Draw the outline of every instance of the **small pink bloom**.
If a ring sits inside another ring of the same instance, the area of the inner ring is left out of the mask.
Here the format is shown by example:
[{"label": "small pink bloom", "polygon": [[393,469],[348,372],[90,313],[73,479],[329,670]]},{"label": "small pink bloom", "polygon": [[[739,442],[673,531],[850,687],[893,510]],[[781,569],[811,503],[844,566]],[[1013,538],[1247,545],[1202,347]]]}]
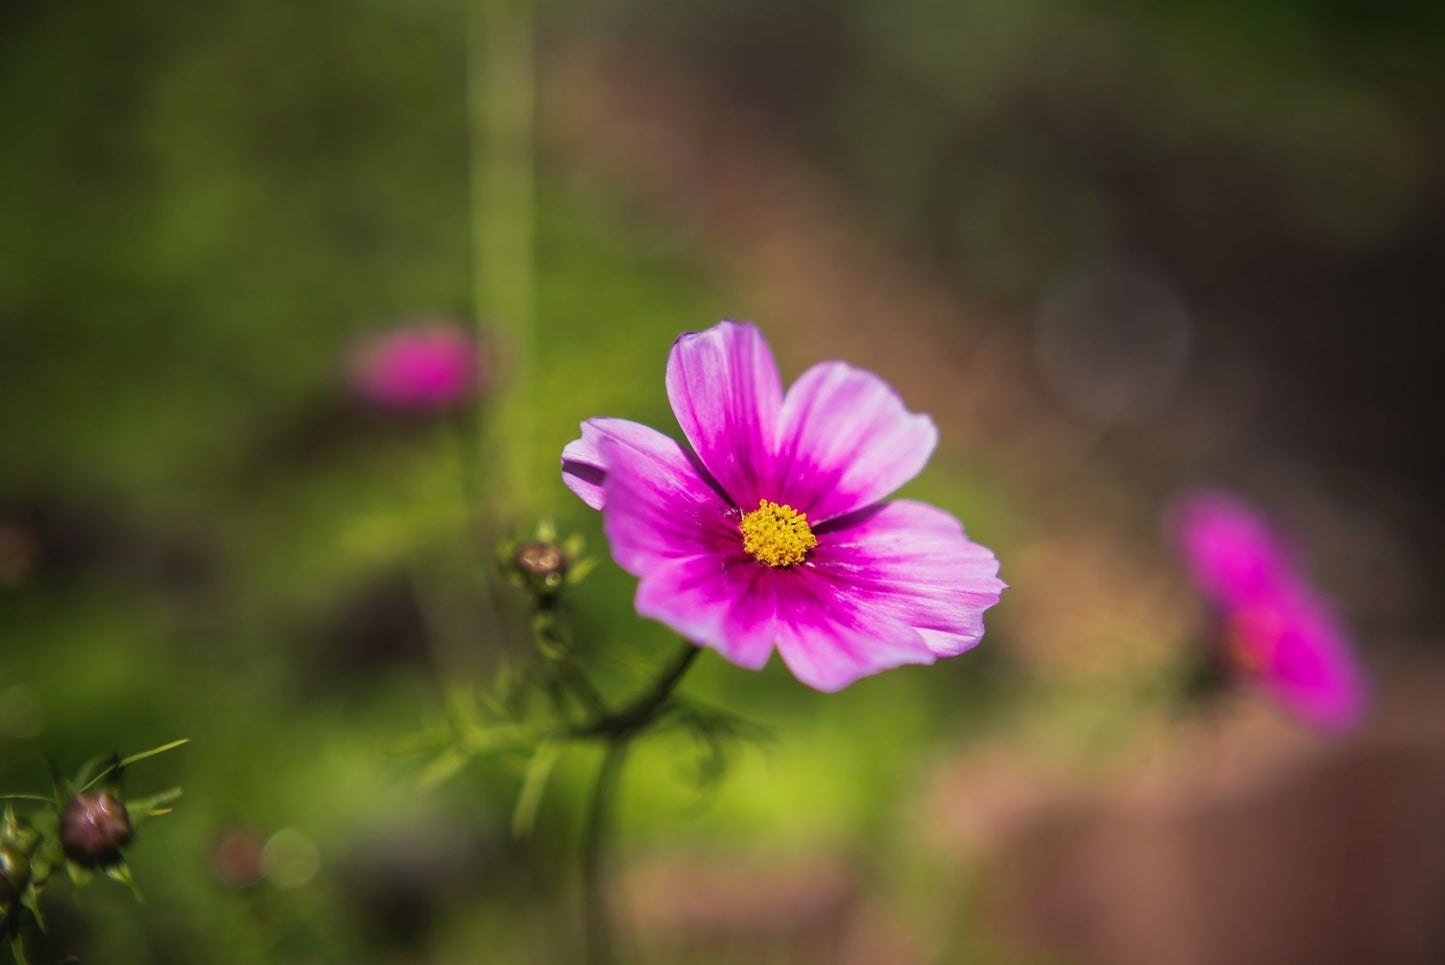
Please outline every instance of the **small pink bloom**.
[{"label": "small pink bloom", "polygon": [[590,419],[562,455],[563,480],[585,503],[604,512],[604,527],[616,562],[639,579],[637,610],[750,670],[763,667],[775,647],[798,680],[821,691],[836,691],[864,676],[905,664],[925,664],[969,650],[983,637],[983,612],[998,601],[1004,588],[993,552],[969,540],[957,518],[932,506],[908,500],[880,501],[924,468],[938,435],[929,417],[908,412],[897,394],[876,375],[839,362],[822,362],[807,371],[785,392],[768,346],[755,326],[725,321],[704,332],[682,334],[672,348],[665,377],[668,396],[691,449],[644,425],[613,418]]},{"label": "small pink bloom", "polygon": [[384,408],[399,410],[434,410],[452,407],[468,399],[476,389],[479,375],[476,345],[471,336],[459,326],[444,322],[418,324],[383,333],[362,344],[351,358],[350,376],[356,391],[369,402]]},{"label": "small pink bloom", "polygon": [[1325,730],[1340,731],[1358,724],[1367,703],[1364,675],[1350,641],[1330,602],[1309,583],[1280,539],[1260,513],[1227,493],[1211,491],[1188,494],[1176,502],[1169,513],[1172,534],[1194,580],[1219,617],[1221,655],[1234,674],[1256,685],[1305,722]]}]

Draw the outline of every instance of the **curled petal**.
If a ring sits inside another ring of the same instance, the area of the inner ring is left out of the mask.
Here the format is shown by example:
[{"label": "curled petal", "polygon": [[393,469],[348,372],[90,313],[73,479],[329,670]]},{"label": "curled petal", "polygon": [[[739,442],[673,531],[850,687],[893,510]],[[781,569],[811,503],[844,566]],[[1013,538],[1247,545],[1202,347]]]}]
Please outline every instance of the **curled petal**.
[{"label": "curled petal", "polygon": [[568,444],[562,452],[562,473],[564,483],[590,507],[600,510],[606,505],[605,481],[609,463],[603,446],[606,441],[640,452],[661,463],[674,459],[682,448],[672,439],[650,427],[622,419],[601,417],[588,420],[581,424],[581,437]]},{"label": "curled petal", "polygon": [[685,333],[674,342],[667,367],[666,386],[671,405],[683,432],[706,468],[736,505],[755,508],[761,499],[770,496],[771,463],[782,396],[781,381],[767,343],[753,325],[725,321],[701,333]]},{"label": "curled petal", "polygon": [[791,386],[783,403],[775,473],[782,486],[785,500],[796,509],[806,512],[814,525],[870,505],[887,496],[922,470],[935,448],[939,434],[930,417],[908,412],[898,394],[875,374],[838,362],[824,362],[810,368]]}]

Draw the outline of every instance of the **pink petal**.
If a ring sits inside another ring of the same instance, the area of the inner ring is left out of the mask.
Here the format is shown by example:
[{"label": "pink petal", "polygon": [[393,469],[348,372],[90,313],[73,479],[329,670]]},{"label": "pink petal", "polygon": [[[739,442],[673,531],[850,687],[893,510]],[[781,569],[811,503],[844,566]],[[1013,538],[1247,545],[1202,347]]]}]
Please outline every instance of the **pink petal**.
[{"label": "pink petal", "polygon": [[777,421],[782,402],[781,381],[767,343],[753,325],[725,321],[701,333],[685,333],[676,340],[670,354],[666,376],[667,394],[677,419],[704,466],[738,505],[755,508],[762,498],[772,498],[771,456],[775,447]]},{"label": "pink petal", "polygon": [[662,463],[674,458],[681,449],[678,443],[656,430],[641,424],[617,418],[599,417],[581,423],[581,437],[568,444],[562,452],[562,472],[564,483],[590,507],[600,510],[606,505],[605,485],[608,465],[603,443],[609,439],[614,443],[643,453]]},{"label": "pink petal", "polygon": [[743,556],[736,511],[718,492],[680,444],[659,435],[667,444],[654,447],[640,447],[627,440],[604,435],[600,442],[603,462],[606,467],[604,529],[615,560],[627,571],[642,578],[654,566],[702,555],[723,559],[731,555]]},{"label": "pink petal", "polygon": [[919,633],[883,611],[860,605],[858,600],[840,594],[837,585],[803,566],[786,571],[778,570],[769,575],[779,577],[776,642],[780,655],[798,681],[823,692],[834,692],[872,674],[903,665],[933,663],[935,656]]},{"label": "pink petal", "polygon": [[1005,585],[997,578],[998,563],[991,551],[967,539],[960,523],[948,513],[918,502],[900,501],[876,506],[818,528],[819,545],[805,565],[767,572],[776,592],[776,643],[780,654],[799,681],[825,692],[837,691],[863,677],[903,664],[930,664],[938,657],[958,654],[978,643],[983,633],[983,611],[997,602]]},{"label": "pink petal", "polygon": [[1289,547],[1273,530],[1266,516],[1226,491],[1207,490],[1190,493],[1174,501],[1166,518],[1195,583],[1222,617],[1230,636],[1221,641],[1238,673],[1264,690],[1278,703],[1306,723],[1323,730],[1344,731],[1359,722],[1368,704],[1368,683],[1348,635],[1327,598],[1314,588],[1295,564]]},{"label": "pink petal", "polygon": [[1287,548],[1273,532],[1268,520],[1250,506],[1222,491],[1194,491],[1174,501],[1167,513],[1169,527],[1195,581],[1212,600],[1227,605],[1237,605],[1273,595],[1281,584],[1293,578],[1294,568]]},{"label": "pink petal", "polygon": [[1276,603],[1276,609],[1283,623],[1283,630],[1274,646],[1269,666],[1261,669],[1258,683],[1305,722],[1326,731],[1345,731],[1358,723],[1364,713],[1367,701],[1364,670],[1358,664],[1344,631],[1328,605],[1302,587],[1298,593],[1286,593]]},{"label": "pink petal", "polygon": [[908,412],[898,394],[878,376],[840,362],[824,362],[810,368],[791,386],[782,405],[780,438],[775,473],[782,486],[782,496],[768,496],[807,513],[813,525],[874,504],[917,474],[928,461],[937,442],[937,430],[929,416]]},{"label": "pink petal", "polygon": [[767,569],[742,550],[737,511],[719,493],[680,446],[673,442],[671,452],[646,451],[609,438],[600,444],[608,467],[605,478],[606,502],[604,526],[614,558],[625,569],[641,578],[635,603],[640,614],[660,621],[696,643],[713,646],[735,663],[755,670],[765,664],[773,644],[774,595],[766,579]]},{"label": "pink petal", "polygon": [[999,564],[991,550],[967,539],[961,523],[950,514],[923,503],[899,499],[837,520],[818,532],[819,545],[811,558],[811,570],[834,587],[837,594],[860,608],[883,614],[919,632],[934,656],[953,656],[977,645],[984,633],[983,612],[998,602],[1006,585],[997,576]]},{"label": "pink petal", "polygon": [[695,643],[715,648],[733,663],[748,669],[761,669],[770,657],[776,633],[777,598],[767,568],[745,554],[724,558],[713,555],[701,555],[668,561],[650,568],[639,584],[635,602],[639,615],[658,620]]}]

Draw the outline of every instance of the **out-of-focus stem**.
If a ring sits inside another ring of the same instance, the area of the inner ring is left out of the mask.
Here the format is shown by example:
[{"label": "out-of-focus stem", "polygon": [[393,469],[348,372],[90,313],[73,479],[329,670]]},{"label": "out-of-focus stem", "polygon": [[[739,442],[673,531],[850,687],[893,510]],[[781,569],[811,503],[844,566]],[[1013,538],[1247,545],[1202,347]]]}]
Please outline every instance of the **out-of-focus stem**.
[{"label": "out-of-focus stem", "polygon": [[686,641],[648,689],[619,711],[599,719],[577,735],[605,737],[607,750],[599,772],[584,831],[582,850],[582,877],[587,960],[594,965],[612,965],[614,958],[613,939],[602,874],[607,835],[616,794],[629,742],[659,718],[673,692],[701,652],[700,648]]},{"label": "out-of-focus stem", "polygon": [[573,657],[571,644],[559,623],[555,609],[551,606],[543,605],[533,617],[532,626],[536,646],[548,661],[558,681],[570,690],[589,715],[596,719],[604,719],[610,712],[605,701]]},{"label": "out-of-focus stem", "polygon": [[610,740],[599,772],[588,814],[582,845],[582,874],[584,927],[587,961],[595,965],[612,965],[614,954],[610,918],[603,881],[603,862],[606,840],[617,789],[628,747],[628,738]]},{"label": "out-of-focus stem", "polygon": [[673,691],[701,652],[700,648],[685,640],[650,688],[618,711],[595,720],[578,732],[576,736],[596,736],[625,739],[648,727],[664,708]]},{"label": "out-of-focus stem", "polygon": [[505,508],[513,509],[530,498],[527,467],[533,436],[529,401],[535,350],[535,205],[534,201],[535,79],[532,0],[468,0],[469,25],[467,46],[474,310],[485,348],[489,341],[500,357],[485,361],[494,373],[494,393],[479,430],[482,441],[477,458],[485,459]]}]

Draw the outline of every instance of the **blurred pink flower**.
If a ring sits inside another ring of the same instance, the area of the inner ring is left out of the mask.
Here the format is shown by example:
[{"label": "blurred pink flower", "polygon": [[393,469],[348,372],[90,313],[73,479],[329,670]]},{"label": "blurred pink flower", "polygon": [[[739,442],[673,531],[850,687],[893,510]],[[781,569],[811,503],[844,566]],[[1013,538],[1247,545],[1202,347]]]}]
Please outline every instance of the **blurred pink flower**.
[{"label": "blurred pink flower", "polygon": [[1187,494],[1175,502],[1169,514],[1170,529],[1193,579],[1216,612],[1220,625],[1220,654],[1232,674],[1255,685],[1303,721],[1324,730],[1341,731],[1358,724],[1366,705],[1366,681],[1350,640],[1329,600],[1313,587],[1295,563],[1288,548],[1259,512],[1226,492],[1204,491]]},{"label": "blurred pink flower", "polygon": [[993,552],[967,538],[958,520],[942,510],[910,500],[879,502],[923,469],[935,446],[938,432],[929,417],[908,412],[899,396],[876,375],[839,362],[823,362],[806,371],[785,394],[767,342],[753,325],[726,321],[702,333],[683,333],[672,346],[666,373],[667,394],[692,450],[648,427],[621,419],[599,418],[583,423],[581,437],[563,449],[563,480],[586,504],[601,510],[613,556],[622,568],[640,578],[635,607],[699,644],[709,645],[740,666],[758,670],[775,647],[796,678],[819,691],[835,691],[867,675],[904,664],[924,664],[971,649],[983,637],[983,612],[997,602],[1004,587]]},{"label": "blurred pink flower", "polygon": [[351,358],[350,373],[352,384],[360,396],[370,403],[388,409],[414,411],[450,408],[470,398],[477,388],[480,375],[475,340],[462,327],[448,322],[424,322],[382,333],[360,344]]}]

